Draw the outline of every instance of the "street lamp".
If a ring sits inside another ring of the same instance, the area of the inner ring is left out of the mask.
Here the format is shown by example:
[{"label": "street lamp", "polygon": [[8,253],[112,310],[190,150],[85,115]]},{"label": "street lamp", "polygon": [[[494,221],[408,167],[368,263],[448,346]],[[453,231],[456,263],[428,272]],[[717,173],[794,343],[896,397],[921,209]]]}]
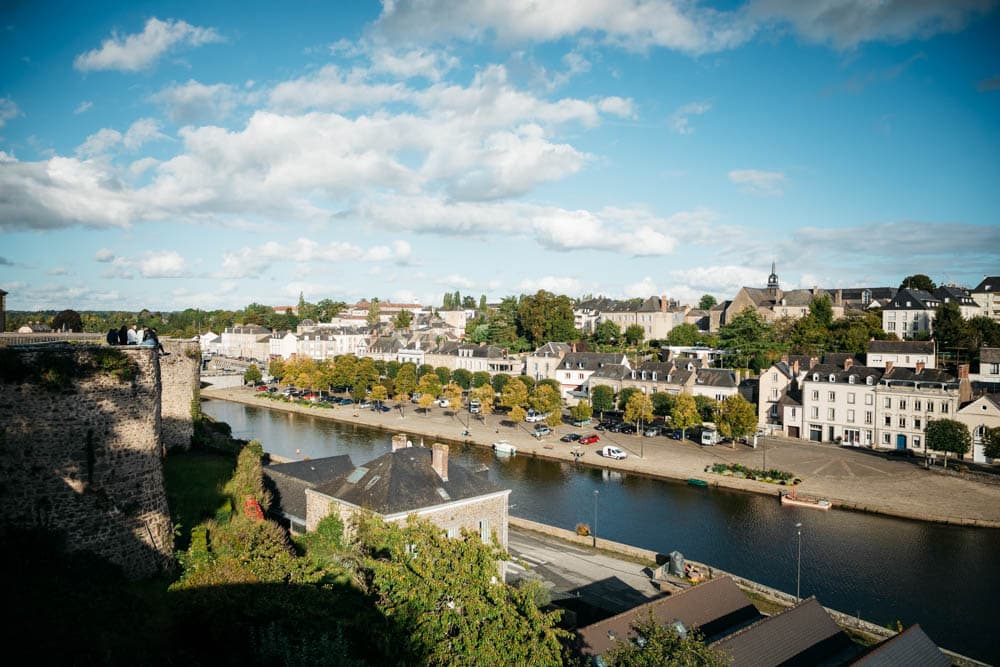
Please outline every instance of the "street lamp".
[{"label": "street lamp", "polygon": [[597,532],[598,524],[598,501],[599,493],[598,489],[593,491],[594,501],[594,528],[592,532],[593,541],[593,545],[596,549]]},{"label": "street lamp", "polygon": [[797,539],[798,547],[797,566],[796,589],[796,598],[797,602],[800,601],[800,588],[801,566],[801,531],[802,523],[796,523],[795,526],[797,530]]}]

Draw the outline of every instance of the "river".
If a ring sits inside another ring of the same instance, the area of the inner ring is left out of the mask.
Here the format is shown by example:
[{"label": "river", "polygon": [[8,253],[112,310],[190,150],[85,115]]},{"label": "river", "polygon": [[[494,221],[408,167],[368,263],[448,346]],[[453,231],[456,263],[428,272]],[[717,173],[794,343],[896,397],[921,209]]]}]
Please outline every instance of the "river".
[{"label": "river", "polygon": [[[580,522],[593,525],[596,499],[598,536],[664,553],[677,550],[690,558],[794,594],[799,541],[794,523],[801,522],[801,596],[815,595],[823,605],[881,624],[919,624],[941,646],[991,663],[1000,660],[1000,641],[994,610],[1000,590],[1000,530],[940,525],[839,510],[827,511],[782,507],[771,497],[725,490],[691,487],[686,484],[521,456],[499,459],[488,449],[478,447],[452,448],[451,457],[461,465],[488,464],[492,480],[512,490],[510,514],[572,530]],[[221,401],[204,400],[204,413],[230,424],[236,437],[261,440],[266,451],[291,458],[349,454],[358,465],[390,451],[389,434],[309,416]]]}]

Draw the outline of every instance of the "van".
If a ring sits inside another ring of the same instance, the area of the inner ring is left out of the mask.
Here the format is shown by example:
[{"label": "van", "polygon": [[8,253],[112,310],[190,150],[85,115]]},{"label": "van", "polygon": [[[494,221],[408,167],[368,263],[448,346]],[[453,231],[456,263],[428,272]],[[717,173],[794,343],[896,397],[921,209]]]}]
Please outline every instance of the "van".
[{"label": "van", "polygon": [[479,414],[481,411],[481,403],[477,400],[471,400],[469,403],[469,412],[472,414]]},{"label": "van", "polygon": [[702,445],[715,445],[722,441],[719,433],[716,429],[708,428],[703,428],[701,432],[701,438],[700,440]]},{"label": "van", "polygon": [[608,458],[619,459],[623,459],[627,458],[627,453],[619,448],[611,445],[605,445],[601,451],[601,455]]}]

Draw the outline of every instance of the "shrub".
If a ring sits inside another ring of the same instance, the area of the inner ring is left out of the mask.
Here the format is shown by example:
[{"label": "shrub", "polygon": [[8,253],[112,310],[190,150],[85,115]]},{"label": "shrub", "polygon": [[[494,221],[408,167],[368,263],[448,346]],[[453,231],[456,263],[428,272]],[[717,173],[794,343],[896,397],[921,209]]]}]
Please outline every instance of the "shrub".
[{"label": "shrub", "polygon": [[584,536],[589,536],[591,533],[591,531],[588,523],[578,523],[575,528],[577,535]]}]

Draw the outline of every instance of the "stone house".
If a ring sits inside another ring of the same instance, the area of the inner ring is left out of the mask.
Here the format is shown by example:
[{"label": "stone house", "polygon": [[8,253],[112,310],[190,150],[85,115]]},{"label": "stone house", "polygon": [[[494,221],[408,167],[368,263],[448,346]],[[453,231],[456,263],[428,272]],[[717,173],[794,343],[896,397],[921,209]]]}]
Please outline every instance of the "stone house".
[{"label": "stone house", "polygon": [[968,379],[968,365],[960,365],[958,378],[938,369],[927,369],[918,364],[915,370],[888,365],[876,388],[877,423],[877,446],[884,448],[926,451],[925,429],[929,420],[936,419],[955,419],[961,403],[971,399],[971,389]]},{"label": "stone house", "polygon": [[270,339],[272,333],[270,329],[257,325],[237,326],[225,328],[222,334],[220,349],[222,355],[233,358],[252,359],[264,360],[268,358],[270,350]]},{"label": "stone house", "polygon": [[556,370],[565,355],[571,352],[576,352],[575,345],[558,342],[548,342],[527,356],[525,360],[524,374],[529,376],[538,381],[542,379],[556,379]]},{"label": "stone house", "polygon": [[593,333],[597,326],[604,321],[614,322],[622,333],[630,326],[638,325],[643,328],[644,340],[664,339],[672,329],[685,321],[685,315],[688,309],[664,296],[652,296],[642,300],[629,300],[625,301],[603,298],[592,299],[574,306],[574,318],[576,328],[586,333]]},{"label": "stone house", "polygon": [[986,429],[1000,427],[1000,394],[984,394],[959,409],[955,417],[956,420],[966,425],[972,437],[972,450],[973,460],[978,463],[993,463],[994,459],[985,457],[983,441]]},{"label": "stone house", "polygon": [[996,321],[1000,321],[1000,299],[997,295],[1000,290],[1000,276],[985,276],[980,284],[970,291],[971,296],[979,305],[981,309],[981,314],[991,318]]},{"label": "stone house", "polygon": [[759,381],[758,424],[774,427],[781,425],[783,416],[779,403],[784,396],[790,393],[797,394],[802,379],[810,367],[817,363],[817,359],[796,355],[784,355],[782,360],[773,363],[771,367],[760,374]]},{"label": "stone house", "polygon": [[942,301],[930,293],[923,290],[909,289],[900,289],[892,300],[882,310],[883,324],[883,330],[902,339],[910,339],[924,333],[928,334],[932,333],[935,310]]},{"label": "stone house", "polygon": [[283,333],[279,332],[273,332],[269,340],[269,358],[275,358],[289,359],[294,355],[298,354],[298,348],[299,338],[297,334],[289,330]]},{"label": "stone house", "polygon": [[291,532],[297,534],[306,532],[307,516],[305,491],[316,486],[350,473],[354,468],[349,455],[338,455],[323,458],[272,464],[263,467],[264,485],[272,494],[272,503],[271,514]]},{"label": "stone house", "polygon": [[627,356],[623,353],[606,353],[570,352],[564,356],[556,369],[556,380],[560,385],[563,400],[576,402],[581,394],[587,394],[588,380],[592,374],[604,366],[610,364],[615,364],[629,366]]},{"label": "stone house", "polygon": [[817,298],[830,297],[834,319],[843,317],[844,307],[841,290],[830,291],[818,288],[789,290],[782,290],[773,263],[766,288],[742,287],[733,299],[714,306],[709,313],[710,331],[715,332],[722,326],[732,321],[747,308],[752,308],[758,312],[764,320],[770,322],[783,317],[798,319],[808,314],[810,303]]},{"label": "stone house", "polygon": [[[802,423],[800,433],[801,438],[816,442],[841,440],[845,443],[855,446],[874,447],[877,441],[876,387],[883,373],[882,369],[856,365],[850,357],[844,367],[828,364],[817,364],[808,370],[802,382]],[[786,401],[786,407],[795,408]]]},{"label": "stone house", "polygon": [[896,367],[915,368],[920,363],[923,368],[932,369],[936,368],[936,345],[934,341],[870,341],[865,362],[869,367],[884,368],[888,365]]},{"label": "stone house", "polygon": [[983,314],[982,308],[967,289],[954,285],[943,285],[934,290],[934,296],[944,303],[954,303],[958,305],[961,314],[964,319],[970,319]]},{"label": "stone house", "polygon": [[979,372],[974,375],[970,375],[970,380],[976,383],[979,390],[994,392],[1000,391],[1000,348],[984,347],[980,347],[980,355]]},{"label": "stone house", "polygon": [[453,371],[460,368],[473,373],[482,371],[490,374],[503,373],[511,375],[520,375],[523,364],[519,357],[508,354],[506,349],[484,343],[480,344],[463,344],[455,342],[447,342],[433,349],[427,350],[425,354],[425,363],[438,367],[444,367]]},{"label": "stone house", "polygon": [[740,382],[740,371],[729,369],[698,368],[695,372],[695,382],[690,387],[690,393],[695,396],[704,396],[719,401],[737,394]]}]

